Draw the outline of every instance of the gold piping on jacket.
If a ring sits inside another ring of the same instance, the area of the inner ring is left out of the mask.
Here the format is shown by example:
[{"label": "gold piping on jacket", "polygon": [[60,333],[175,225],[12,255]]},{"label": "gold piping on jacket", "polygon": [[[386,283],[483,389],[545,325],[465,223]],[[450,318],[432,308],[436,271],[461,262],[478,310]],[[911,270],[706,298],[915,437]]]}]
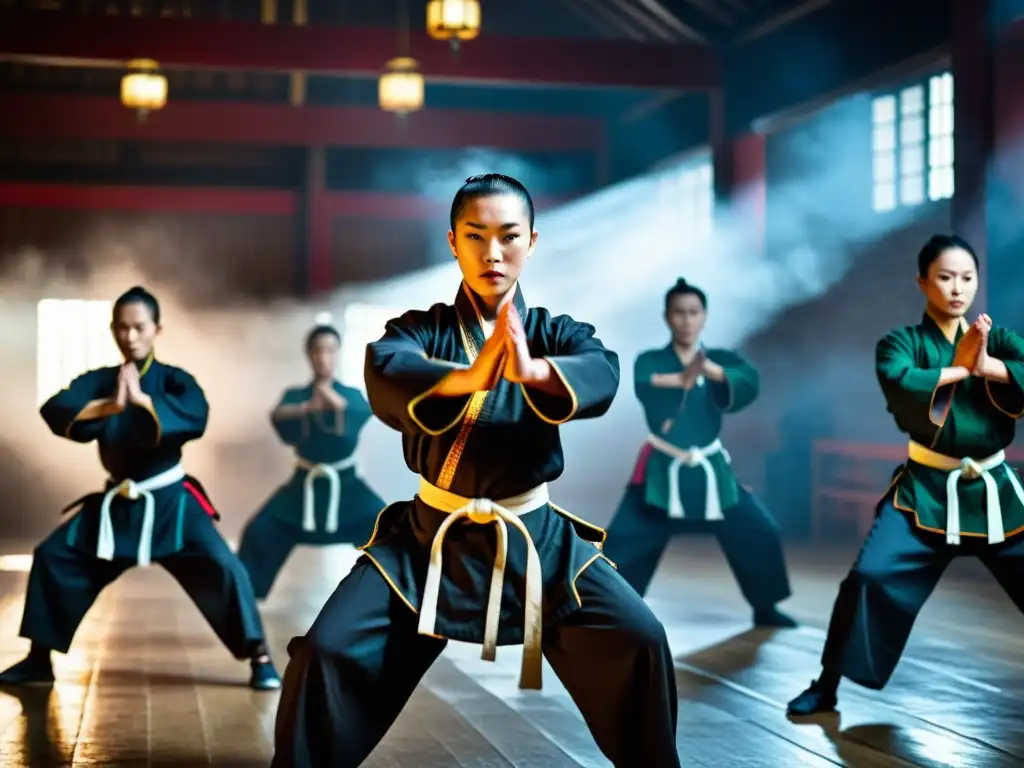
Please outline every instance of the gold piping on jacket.
[{"label": "gold piping on jacket", "polygon": [[[71,439],[71,431],[75,424],[82,420],[85,414],[92,409],[111,403],[109,398],[91,400],[73,418],[65,430],[64,435],[67,439]],[[146,375],[155,359],[155,347],[149,353],[143,365],[139,370],[139,376],[140,380]],[[145,408],[151,415],[156,423],[157,431],[156,443],[159,443],[162,432],[161,426],[158,418],[152,408]],[[98,416],[84,418],[104,418],[112,414],[102,414]]]},{"label": "gold piping on jacket", "polygon": [[595,544],[599,549],[602,548],[607,538],[607,533],[606,529],[591,523],[569,512],[563,508],[549,501],[549,505],[558,513],[562,516],[587,528],[595,531],[599,533],[601,537],[600,542]]},{"label": "gold piping on jacket", "polygon": [[561,369],[550,357],[544,357],[560,380],[569,395],[571,405],[569,413],[562,419],[554,419],[547,416],[538,408],[530,397],[526,386],[522,383],[519,385],[525,401],[537,417],[547,424],[557,426],[570,421],[577,413],[579,406],[578,396]]},{"label": "gold piping on jacket", "polygon": [[[459,417],[462,421],[461,427],[446,457],[438,474],[436,485],[443,490],[449,490],[473,428],[478,420],[489,392],[483,391],[473,393]],[[474,363],[479,353],[475,343],[462,322],[458,317],[459,330],[464,350],[470,365]],[[483,330],[483,320],[474,302],[474,310]]]},{"label": "gold piping on jacket", "polygon": [[986,379],[984,380],[986,392],[991,403],[995,408],[1008,417],[1014,419],[1020,419],[1024,414],[1024,407],[1022,407],[1021,411],[1015,414],[1010,412],[1002,407],[996,400],[991,389],[991,384],[990,380]]},{"label": "gold piping on jacket", "polygon": [[150,352],[147,357],[143,365],[139,370],[139,375],[140,379],[143,378],[150,369],[151,366],[155,359],[155,346]]},{"label": "gold piping on jacket", "polygon": [[417,416],[414,409],[423,401],[432,396],[442,386],[440,381],[421,394],[416,396],[410,400],[407,406],[407,411],[410,418],[413,421],[417,428],[432,437],[438,436],[448,431],[464,418],[470,405],[469,399],[464,406],[451,422],[436,430],[428,428]]},{"label": "gold piping on jacket", "polygon": [[465,416],[462,422],[459,432],[448,453],[437,478],[436,486],[444,490],[449,490],[452,484],[471,432],[478,420],[488,393],[487,391],[473,393],[463,412]]},{"label": "gold piping on jacket", "polygon": [[[882,498],[884,499],[895,486],[895,491],[893,495],[893,507],[901,512],[913,515],[915,526],[921,530],[945,536],[947,532],[945,528],[938,528],[923,524],[916,509],[901,504],[899,500],[899,490],[898,484],[905,473],[912,478],[912,473],[909,467],[904,467],[891,482]],[[965,532],[961,531],[961,537],[987,538],[987,533]],[[1024,524],[1004,534],[1006,540],[1024,531]],[[1007,466],[1009,471],[1016,471],[1011,467]]]}]

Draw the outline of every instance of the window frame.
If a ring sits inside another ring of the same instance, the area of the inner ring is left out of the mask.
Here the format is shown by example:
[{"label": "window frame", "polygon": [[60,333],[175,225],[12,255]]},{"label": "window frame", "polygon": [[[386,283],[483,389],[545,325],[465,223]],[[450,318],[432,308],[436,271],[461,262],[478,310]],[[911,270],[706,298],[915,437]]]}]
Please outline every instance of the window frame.
[{"label": "window frame", "polygon": [[36,304],[36,391],[37,407],[41,405],[75,378],[87,371],[121,364],[122,359],[110,330],[110,319],[114,302],[105,300],[44,298]]},{"label": "window frame", "polygon": [[[951,199],[955,193],[955,158],[953,152],[955,129],[953,118],[955,85],[951,71],[944,71],[888,92],[876,94],[871,101],[872,141],[872,163],[871,206],[875,213],[882,214]],[[941,123],[942,133],[936,131],[936,123]],[[910,164],[920,166],[915,170],[907,170]]]}]

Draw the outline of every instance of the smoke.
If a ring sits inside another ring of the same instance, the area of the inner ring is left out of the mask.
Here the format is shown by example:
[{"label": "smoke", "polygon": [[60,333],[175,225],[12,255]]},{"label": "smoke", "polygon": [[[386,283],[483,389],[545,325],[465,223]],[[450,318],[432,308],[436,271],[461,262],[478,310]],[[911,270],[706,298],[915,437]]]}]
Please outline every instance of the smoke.
[{"label": "smoke", "polygon": [[[59,508],[88,489],[101,487],[103,479],[93,445],[81,446],[52,437],[36,411],[36,304],[43,298],[113,299],[132,284],[144,284],[160,298],[164,331],[156,346],[160,359],[183,366],[197,377],[212,405],[208,436],[186,447],[185,464],[203,478],[226,511],[252,507],[274,488],[264,478],[287,476],[288,461],[268,438],[269,426],[266,415],[283,388],[304,380],[306,364],[301,353],[301,338],[312,322],[310,309],[296,305],[194,309],[187,298],[189,279],[164,282],[142,268],[144,251],[135,251],[128,242],[104,242],[86,275],[74,277],[59,269],[39,270],[40,255],[30,250],[15,255],[0,290],[0,322],[6,330],[2,344],[5,361],[5,390],[9,398],[5,418],[5,450],[15,461],[3,461],[2,483],[38,483],[37,477],[45,477],[45,503],[52,509],[41,518],[50,523]],[[24,476],[14,477],[12,468],[24,471]],[[45,351],[47,339],[37,340]]]},{"label": "smoke", "polygon": [[[870,98],[856,97],[836,106],[791,139],[787,161],[791,173],[771,179],[769,213],[773,245],[767,254],[754,244],[747,207],[717,211],[714,234],[707,234],[699,217],[702,206],[689,205],[680,195],[679,177],[710,161],[701,157],[613,186],[538,216],[538,247],[521,280],[527,302],[593,324],[604,344],[620,353],[622,385],[609,415],[597,421],[570,425],[562,431],[568,466],[555,495],[597,523],[609,519],[646,430],[632,390],[632,364],[638,353],[669,342],[662,315],[664,291],[680,276],[705,290],[709,298],[709,319],[704,341],[711,346],[741,348],[776,325],[786,314],[830,297],[828,307],[818,310],[833,315],[834,343],[823,333],[820,319],[787,324],[784,339],[748,350],[763,371],[766,391],[782,409],[798,414],[808,402],[816,413],[839,386],[870,394],[868,407],[876,407],[876,426],[887,417],[878,406],[870,352],[876,339],[893,325],[914,321],[917,312],[913,290],[913,252],[885,254],[889,272],[877,271],[878,244],[922,215],[920,209],[904,208],[878,215],[871,207]],[[458,266],[450,259],[445,264],[370,286],[361,286],[340,292],[336,303],[424,309],[434,302],[451,302],[460,280]],[[769,399],[735,420],[749,450],[770,450],[780,415]],[[839,285],[859,263],[873,263],[873,273],[860,279],[860,296],[853,302],[836,301]],[[878,312],[873,295],[891,297],[884,283],[894,273],[900,281],[897,300]],[[826,377],[809,375],[820,368],[830,368]],[[735,198],[743,200],[750,191],[741,189]]]},{"label": "smoke", "polygon": [[[414,189],[418,195],[438,203],[439,213],[448,206],[455,192],[471,176],[489,173],[501,173],[518,179],[529,189],[543,191],[538,197],[549,196],[543,190],[555,190],[559,192],[578,189],[581,183],[570,166],[527,159],[522,156],[483,148],[468,148],[455,155],[436,153],[397,167],[384,167],[374,173],[374,183],[380,189]],[[440,217],[433,229],[435,234],[430,241],[428,263],[435,264],[444,263],[450,259],[450,251],[445,238],[448,222]]]},{"label": "smoke", "polygon": [[[538,216],[539,246],[521,281],[528,303],[593,324],[604,343],[621,355],[622,383],[612,411],[603,419],[570,425],[562,431],[568,468],[555,489],[555,499],[598,524],[609,520],[646,429],[632,390],[632,363],[640,351],[668,343],[662,315],[664,291],[681,275],[707,292],[711,306],[705,340],[709,345],[738,348],[772,328],[786,314],[832,294],[874,242],[905,226],[920,212],[906,208],[880,216],[870,208],[870,101],[857,97],[833,108],[790,142],[787,175],[773,173],[768,207],[774,241],[767,255],[752,246],[747,210],[719,211],[714,235],[683,212],[702,210],[681,200],[678,177],[707,159],[699,158],[607,188]],[[46,431],[35,410],[35,312],[42,298],[112,298],[134,283],[146,284],[162,301],[165,331],[157,349],[161,359],[192,371],[204,388],[213,408],[207,437],[186,448],[185,465],[202,478],[225,515],[225,528],[232,533],[289,472],[292,459],[271,432],[267,416],[283,388],[306,380],[308,373],[300,342],[319,312],[329,311],[345,333],[348,384],[356,384],[364,344],[380,335],[384,317],[454,299],[461,276],[444,243],[444,222],[438,222],[439,266],[375,284],[345,287],[325,299],[310,301],[248,301],[197,241],[188,260],[176,251],[174,238],[161,225],[98,226],[64,258],[31,249],[5,256],[0,311],[5,332],[0,348],[9,363],[6,456],[0,456],[0,475],[5,483],[47,478],[43,495],[32,499],[48,526],[50,511],[103,481],[93,449],[59,441]],[[404,171],[423,195],[446,202],[468,175],[490,171],[509,173],[535,188],[563,183],[538,164],[497,153],[469,149],[457,163],[437,167],[416,162]],[[365,432],[359,453],[363,474],[387,502],[411,497],[417,480],[404,466],[397,434],[374,420]],[[807,348],[765,337],[764,351],[751,350],[771,386],[786,387],[808,379],[816,349],[829,342],[798,326],[792,337],[807,340]],[[737,421],[746,428],[779,420],[764,402]],[[374,319],[359,330],[360,307]],[[870,360],[847,363],[870,374]],[[863,278],[862,296],[873,292],[872,278]],[[764,444],[751,437],[743,447],[758,450]],[[849,331],[874,340],[874,329]],[[833,384],[846,380],[842,371],[829,379]],[[842,317],[842,304],[831,307]]]},{"label": "smoke", "polygon": [[470,176],[488,173],[501,173],[517,179],[529,188],[551,188],[570,189],[575,186],[572,169],[565,167],[546,167],[538,161],[527,160],[521,156],[482,148],[468,148],[459,152],[457,157],[435,155],[416,163],[410,175],[408,168],[403,168],[396,174],[402,178],[398,179],[378,174],[378,182],[385,184],[394,184],[399,181],[403,187],[408,186],[411,175],[412,185],[422,196],[445,203],[449,202],[453,194]]}]

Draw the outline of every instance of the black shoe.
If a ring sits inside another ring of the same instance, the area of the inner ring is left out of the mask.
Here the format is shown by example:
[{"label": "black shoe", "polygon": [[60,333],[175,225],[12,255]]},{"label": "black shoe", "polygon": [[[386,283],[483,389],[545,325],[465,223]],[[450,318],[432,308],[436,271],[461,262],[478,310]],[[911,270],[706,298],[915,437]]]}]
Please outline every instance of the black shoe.
[{"label": "black shoe", "polygon": [[32,654],[0,673],[0,686],[52,686],[55,680],[49,655],[36,655]]},{"label": "black shoe", "polygon": [[268,659],[265,661],[258,661],[254,659],[250,663],[252,670],[252,674],[249,686],[255,690],[262,691],[276,690],[281,688],[282,682],[280,677],[272,661]]},{"label": "black shoe", "polygon": [[797,628],[798,622],[786,614],[782,613],[777,607],[773,606],[765,609],[756,609],[754,612],[754,625],[761,627],[786,628]]},{"label": "black shoe", "polygon": [[834,711],[837,703],[836,688],[826,688],[816,679],[805,691],[789,702],[787,709],[787,714],[797,716],[805,716]]}]

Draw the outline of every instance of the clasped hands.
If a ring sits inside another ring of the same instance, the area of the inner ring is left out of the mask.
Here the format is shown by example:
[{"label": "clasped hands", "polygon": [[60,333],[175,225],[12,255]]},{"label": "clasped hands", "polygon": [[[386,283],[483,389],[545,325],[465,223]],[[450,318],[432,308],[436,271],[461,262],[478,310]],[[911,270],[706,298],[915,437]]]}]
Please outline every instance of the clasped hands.
[{"label": "clasped hands", "polygon": [[682,372],[668,374],[664,373],[652,374],[651,383],[656,387],[679,388],[689,391],[696,386],[701,376],[714,381],[722,381],[724,377],[724,371],[721,366],[708,359],[706,351],[702,346]]},{"label": "clasped hands", "polygon": [[338,411],[343,410],[347,407],[347,402],[344,397],[337,393],[331,381],[324,381],[314,384],[311,399],[304,404],[306,410],[311,412],[324,411]]},{"label": "clasped hands", "polygon": [[970,327],[957,344],[953,366],[965,369],[973,376],[985,378],[992,373],[992,364],[995,360],[989,356],[987,350],[989,334],[992,327],[992,319],[986,314],[981,314]]},{"label": "clasped hands", "polygon": [[708,361],[706,353],[704,349],[700,348],[680,376],[680,383],[683,389],[689,391],[696,385],[698,380],[705,371]]},{"label": "clasped hands", "polygon": [[532,357],[522,319],[518,311],[512,303],[508,302],[499,310],[492,334],[486,341],[476,359],[468,369],[458,372],[466,389],[470,391],[484,391],[493,389],[502,378],[517,384],[541,383],[550,379],[551,365],[544,359]]},{"label": "clasped hands", "polygon": [[117,412],[121,412],[129,404],[144,407],[151,407],[152,401],[150,397],[142,391],[139,370],[133,361],[128,361],[121,365],[118,373],[117,388],[112,403]]}]

